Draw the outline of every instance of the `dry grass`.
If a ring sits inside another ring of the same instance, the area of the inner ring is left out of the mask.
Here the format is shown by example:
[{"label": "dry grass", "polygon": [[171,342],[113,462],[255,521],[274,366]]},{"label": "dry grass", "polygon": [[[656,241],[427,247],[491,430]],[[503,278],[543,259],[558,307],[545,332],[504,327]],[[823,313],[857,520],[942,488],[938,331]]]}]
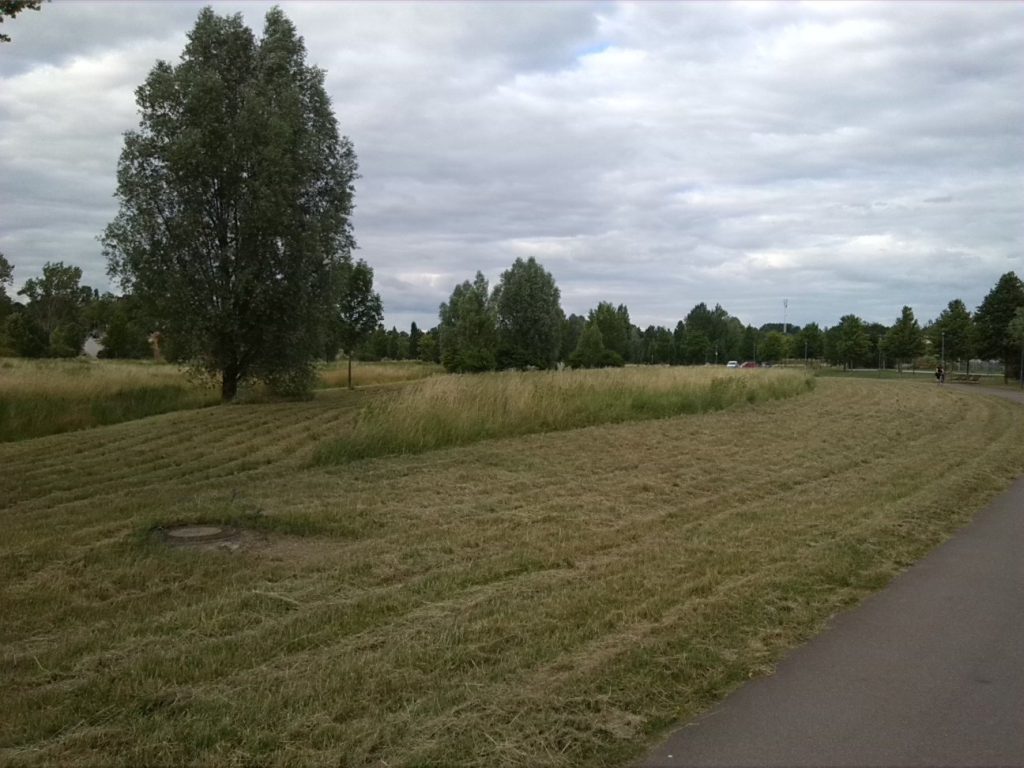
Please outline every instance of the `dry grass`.
[{"label": "dry grass", "polygon": [[[915,384],[829,379],[805,396],[712,413],[538,435],[324,469],[307,467],[318,442],[348,429],[368,393],[330,392],[312,402],[174,413],[138,423],[0,446],[2,519],[0,625],[0,763],[8,765],[169,765],[522,766],[625,765],[675,719],[692,715],[817,630],[831,613],[860,599],[950,533],[1024,468],[1024,409],[1006,401]],[[264,547],[230,554],[167,549],[147,533],[154,524],[232,520],[273,536]]]},{"label": "dry grass", "polygon": [[[362,387],[374,385],[389,384],[416,380],[443,373],[443,368],[436,364],[417,361],[373,362],[353,361],[352,368],[353,387]],[[328,388],[348,386],[348,363],[346,359],[326,364],[319,372],[319,386]]]},{"label": "dry grass", "polygon": [[[150,362],[77,359],[69,360],[29,360],[3,357],[0,361],[0,442],[19,440],[118,423],[167,412],[213,405],[220,401],[219,389],[214,383],[190,377],[178,366]],[[430,376],[441,371],[440,366],[415,362],[383,363],[357,363],[353,367],[354,384],[361,387],[402,382]],[[345,386],[348,369],[339,362],[321,368],[319,387]],[[240,400],[252,402],[264,402],[272,399],[261,386],[243,387]]]},{"label": "dry grass", "polygon": [[70,360],[29,360],[6,358],[0,360],[0,442],[30,438],[121,422],[170,411],[200,407],[218,402],[219,396],[215,389],[187,379],[178,367],[147,362],[99,361],[82,358]]},{"label": "dry grass", "polygon": [[734,405],[794,396],[811,390],[816,380],[808,373],[796,371],[735,371],[701,368],[637,367],[622,369],[496,373],[434,377],[403,388],[392,395],[375,400],[361,413],[354,431],[322,446],[316,457],[320,463],[338,463],[369,457],[418,452],[494,438],[562,430],[594,425],[720,410]]}]

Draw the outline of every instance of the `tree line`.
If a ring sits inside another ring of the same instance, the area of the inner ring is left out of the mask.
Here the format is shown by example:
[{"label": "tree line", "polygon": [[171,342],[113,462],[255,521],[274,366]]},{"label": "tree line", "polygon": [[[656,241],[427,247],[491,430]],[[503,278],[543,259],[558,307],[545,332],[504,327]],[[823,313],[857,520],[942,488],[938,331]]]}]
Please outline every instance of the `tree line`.
[{"label": "tree line", "polygon": [[[969,373],[971,359],[1000,360],[1008,377],[1018,378],[1024,331],[1024,284],[1013,271],[1002,275],[973,313],[960,299],[951,300],[939,316],[922,326],[907,305],[890,326],[846,314],[830,327],[767,324],[757,327],[745,324],[721,307],[698,303],[674,327],[633,325],[627,305],[601,301],[585,315],[564,315],[555,279],[534,259],[517,259],[492,290],[482,273],[456,286],[439,311],[439,324],[424,331],[413,321],[408,331],[384,328],[380,299],[372,288],[373,271],[365,262],[348,263],[327,330],[313,359],[333,359],[340,353],[359,360],[418,360],[440,363],[450,372],[475,372],[509,368],[602,367],[630,364],[687,365],[721,364],[729,360],[775,363],[790,360],[818,361],[847,368],[899,368],[917,361],[961,363]],[[16,302],[4,291],[13,281],[13,269],[0,253],[0,353],[31,357],[67,357],[79,355],[88,334],[102,339],[101,357],[138,359],[152,356],[155,341],[162,357],[188,363],[190,352],[170,333],[153,340],[153,332],[161,327],[135,295],[102,294],[81,283],[81,269],[61,263],[45,264],[41,276],[29,279],[18,293],[26,301]]]}]

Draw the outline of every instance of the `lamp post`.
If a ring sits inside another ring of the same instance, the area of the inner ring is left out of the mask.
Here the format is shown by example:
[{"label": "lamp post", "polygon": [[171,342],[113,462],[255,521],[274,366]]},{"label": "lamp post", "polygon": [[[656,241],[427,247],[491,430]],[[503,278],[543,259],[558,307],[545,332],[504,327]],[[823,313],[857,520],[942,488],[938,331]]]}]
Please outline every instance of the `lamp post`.
[{"label": "lamp post", "polygon": [[944,342],[944,331],[940,331],[941,343],[941,365],[943,369],[945,369],[945,365]]}]

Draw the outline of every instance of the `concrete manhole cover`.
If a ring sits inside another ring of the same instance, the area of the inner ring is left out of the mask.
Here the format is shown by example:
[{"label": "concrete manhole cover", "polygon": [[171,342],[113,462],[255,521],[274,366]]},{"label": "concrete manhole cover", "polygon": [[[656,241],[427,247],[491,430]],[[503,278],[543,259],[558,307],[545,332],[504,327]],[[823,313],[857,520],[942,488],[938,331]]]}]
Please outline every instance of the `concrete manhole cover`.
[{"label": "concrete manhole cover", "polygon": [[210,546],[223,547],[231,549],[237,548],[240,535],[240,530],[227,526],[205,525],[183,525],[165,529],[163,533],[167,542],[172,544],[186,546]]}]

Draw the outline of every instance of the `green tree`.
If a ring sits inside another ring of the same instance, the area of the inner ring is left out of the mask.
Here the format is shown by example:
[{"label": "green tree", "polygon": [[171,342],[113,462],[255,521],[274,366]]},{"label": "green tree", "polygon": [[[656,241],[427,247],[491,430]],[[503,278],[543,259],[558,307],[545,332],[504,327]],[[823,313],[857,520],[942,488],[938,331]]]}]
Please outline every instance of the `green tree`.
[{"label": "green tree", "polygon": [[423,332],[418,327],[414,320],[411,324],[409,334],[409,357],[412,359],[420,359],[420,343],[423,336]]},{"label": "green tree", "polygon": [[790,339],[779,331],[771,331],[765,334],[759,352],[761,359],[767,362],[772,363],[786,359],[789,355],[789,351]]},{"label": "green tree", "polygon": [[509,270],[502,273],[493,298],[495,308],[498,340],[497,363],[499,367],[524,369],[530,367],[545,369],[553,367],[558,359],[562,326],[564,315],[560,305],[560,293],[551,274],[532,257],[527,260],[517,259]]},{"label": "green tree", "polygon": [[49,338],[41,326],[25,311],[15,311],[7,317],[5,325],[5,333],[7,342],[18,356],[30,358],[44,357],[47,353]]},{"label": "green tree", "polygon": [[561,336],[559,359],[563,361],[567,361],[578,345],[579,339],[586,327],[587,323],[587,319],[581,315],[571,314],[563,320]]},{"label": "green tree", "polygon": [[440,319],[439,332],[440,360],[445,369],[451,372],[475,372],[493,370],[496,365],[497,334],[495,309],[490,295],[487,280],[478,271],[473,282],[466,281],[454,289],[450,301],[440,306],[439,315]]},{"label": "green tree", "polygon": [[67,266],[62,262],[44,264],[42,277],[28,279],[19,293],[27,298],[27,310],[49,337],[59,326],[81,325],[83,321],[83,312],[94,297],[93,289],[79,284],[83,273],[79,267]]},{"label": "green tree", "polygon": [[970,360],[975,355],[976,332],[973,318],[961,299],[953,299],[929,328],[927,334],[933,348],[946,360],[966,360],[968,365],[967,369],[969,373]]},{"label": "green tree", "polygon": [[352,361],[358,346],[373,333],[382,320],[383,312],[380,297],[373,289],[373,270],[362,259],[354,263],[350,261],[340,265],[336,271],[335,278],[338,282],[331,333],[333,342],[348,359],[348,388],[352,390]]},{"label": "green tree", "polygon": [[1021,384],[1021,388],[1024,388],[1024,306],[1016,308],[1014,317],[1007,326],[1008,337],[1019,346],[1020,353],[1018,361],[1017,377]]},{"label": "green tree", "polygon": [[314,360],[322,353],[335,301],[335,269],[349,259],[354,243],[349,222],[357,162],[349,139],[340,137],[320,69],[307,65],[304,43],[280,8],[267,12],[262,39],[256,40],[239,15],[219,17],[208,7],[200,13],[178,65],[159,61],[136,93],[141,119],[139,130],[126,133],[118,168],[119,213],[102,236],[110,272],[143,301],[154,319],[195,367],[220,377],[222,400],[233,400],[242,381],[256,378],[287,389],[311,385]]},{"label": "green tree", "polygon": [[600,328],[595,322],[590,322],[580,336],[576,348],[569,358],[569,365],[573,368],[591,368],[600,367],[607,351],[605,346]]},{"label": "green tree", "polygon": [[1,252],[0,255],[0,329],[3,329],[7,317],[13,309],[13,302],[8,296],[6,292],[9,287],[13,285],[13,268]]},{"label": "green tree", "polygon": [[[4,22],[5,18],[12,19],[20,13],[26,10],[40,10],[42,4],[42,0],[0,0],[0,23]],[[11,42],[10,36],[0,32],[0,42]]]},{"label": "green tree", "polygon": [[1017,364],[1014,345],[1007,331],[1010,322],[1014,319],[1017,308],[1024,306],[1024,283],[1011,271],[1001,276],[975,312],[975,321],[977,332],[978,352],[983,358],[1001,360],[1004,365],[1004,378],[1015,377],[1015,368]]},{"label": "green tree", "polygon": [[440,363],[440,353],[438,339],[438,333],[436,329],[433,329],[424,333],[420,341],[419,350],[419,359],[425,362]]},{"label": "green tree", "polygon": [[845,370],[863,363],[870,350],[870,339],[865,329],[864,322],[857,316],[851,314],[842,317],[836,329],[834,357],[834,361],[843,365]]},{"label": "green tree", "polygon": [[899,371],[902,372],[902,365],[921,355],[925,349],[924,335],[915,317],[912,309],[908,306],[903,306],[901,315],[884,336],[884,348],[888,356],[896,359]]},{"label": "green tree", "polygon": [[588,324],[595,324],[600,330],[605,348],[614,352],[621,356],[625,356],[628,343],[628,312],[625,316],[609,302],[600,302],[597,307],[589,312],[588,319]]},{"label": "green tree", "polygon": [[823,356],[823,343],[824,339],[822,331],[816,323],[809,323],[800,330],[793,339],[792,355],[803,357],[809,361]]}]

